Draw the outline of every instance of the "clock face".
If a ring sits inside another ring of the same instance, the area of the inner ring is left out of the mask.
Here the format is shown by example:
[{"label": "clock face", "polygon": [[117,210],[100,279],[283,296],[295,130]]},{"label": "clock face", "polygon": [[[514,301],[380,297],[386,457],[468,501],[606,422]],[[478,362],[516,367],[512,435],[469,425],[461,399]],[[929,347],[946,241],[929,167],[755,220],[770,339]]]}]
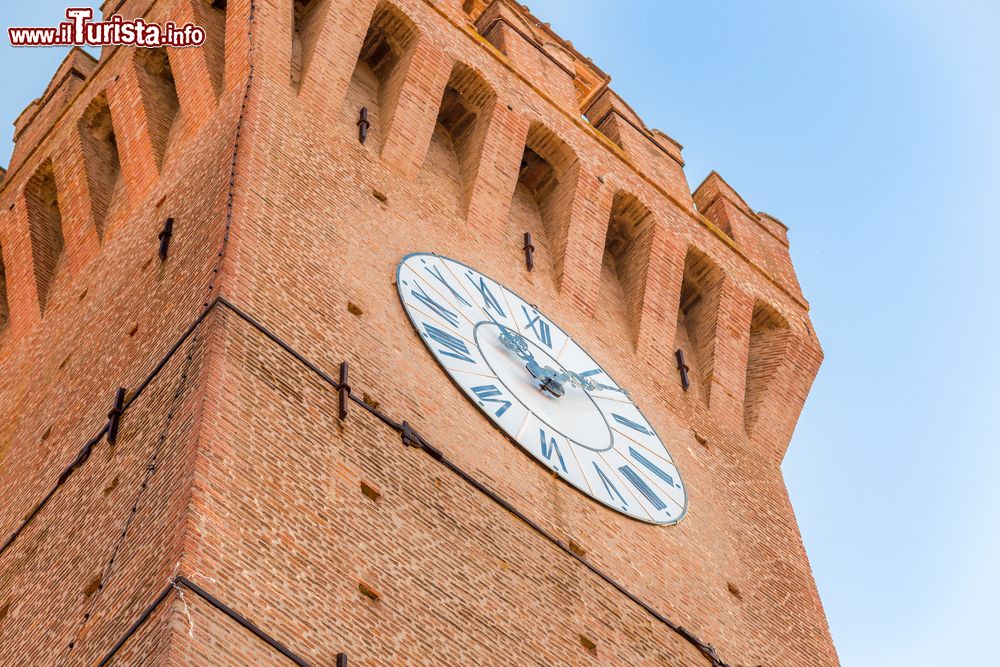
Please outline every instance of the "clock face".
[{"label": "clock face", "polygon": [[686,491],[676,466],[655,431],[634,402],[635,397],[619,386],[570,336],[534,306],[496,282],[461,263],[432,253],[416,253],[405,256],[397,267],[397,287],[404,308],[428,349],[456,384],[478,408],[523,449],[574,487],[610,508],[634,518],[656,524],[675,524],[686,512]]}]

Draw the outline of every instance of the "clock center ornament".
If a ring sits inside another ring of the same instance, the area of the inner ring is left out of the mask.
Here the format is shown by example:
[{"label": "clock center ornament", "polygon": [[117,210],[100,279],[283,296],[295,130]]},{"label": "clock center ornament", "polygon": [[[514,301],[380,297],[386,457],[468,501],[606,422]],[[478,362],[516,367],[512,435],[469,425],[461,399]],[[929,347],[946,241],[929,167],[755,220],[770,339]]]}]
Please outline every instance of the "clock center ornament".
[{"label": "clock center ornament", "polygon": [[557,324],[511,290],[460,262],[433,253],[413,253],[403,258],[397,268],[397,288],[406,313],[432,355],[464,394],[515,443],[575,488],[608,507],[633,518],[655,524],[674,524],[686,514],[687,496],[679,472],[655,430],[627,392]]}]

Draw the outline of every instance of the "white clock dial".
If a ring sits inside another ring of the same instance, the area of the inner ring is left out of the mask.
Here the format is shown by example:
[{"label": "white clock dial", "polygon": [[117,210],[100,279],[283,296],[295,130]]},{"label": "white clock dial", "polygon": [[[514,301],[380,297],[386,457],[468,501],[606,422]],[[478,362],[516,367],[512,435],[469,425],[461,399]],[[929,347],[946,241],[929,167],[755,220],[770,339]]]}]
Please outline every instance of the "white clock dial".
[{"label": "white clock dial", "polygon": [[416,253],[405,256],[397,267],[397,286],[403,307],[428,349],[454,382],[481,411],[528,453],[571,485],[610,508],[634,518],[656,524],[675,524],[687,511],[686,489],[669,453],[628,392],[621,388],[566,332],[518,295],[460,262],[430,253]]}]

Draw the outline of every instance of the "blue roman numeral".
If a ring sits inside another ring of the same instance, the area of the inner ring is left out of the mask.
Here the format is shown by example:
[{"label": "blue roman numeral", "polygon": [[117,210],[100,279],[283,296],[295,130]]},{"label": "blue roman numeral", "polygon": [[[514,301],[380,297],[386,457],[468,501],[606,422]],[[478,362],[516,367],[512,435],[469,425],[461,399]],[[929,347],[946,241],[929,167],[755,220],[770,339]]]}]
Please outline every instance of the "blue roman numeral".
[{"label": "blue roman numeral", "polygon": [[617,497],[621,504],[623,510],[628,508],[628,504],[615,485],[601,469],[596,462],[592,463],[603,484],[608,497],[613,501]]},{"label": "blue roman numeral", "polygon": [[428,272],[450,291],[455,298],[467,307],[472,307],[472,305],[444,278],[439,267],[435,266],[425,267]]},{"label": "blue roman numeral", "polygon": [[631,420],[616,413],[611,413],[616,422],[646,435],[652,435],[652,432],[643,426]]},{"label": "blue roman numeral", "polygon": [[558,459],[559,465],[562,469],[564,473],[568,472],[564,459],[558,444],[554,437],[547,437],[546,433],[543,429],[539,429],[541,449],[542,456],[555,468],[558,468],[552,461],[552,456],[554,452]]},{"label": "blue roman numeral", "polygon": [[649,470],[654,475],[673,487],[675,486],[672,476],[668,474],[634,448],[630,446],[629,452],[633,459],[639,462]]},{"label": "blue roman numeral", "polygon": [[499,404],[499,408],[495,413],[496,418],[502,416],[512,405],[511,401],[495,398],[502,395],[501,390],[494,385],[485,385],[470,388],[482,402]]},{"label": "blue roman numeral", "polygon": [[536,314],[533,319],[526,306],[522,305],[522,309],[527,320],[527,324],[532,330],[539,341],[550,348],[552,347],[550,326],[546,321],[542,320],[540,315]]},{"label": "blue roman numeral", "polygon": [[484,310],[488,312],[491,308],[497,312],[500,316],[506,318],[507,316],[505,312],[485,281],[485,278],[480,277],[477,284],[470,274],[467,277],[473,285],[482,295],[485,305]]},{"label": "blue roman numeral", "polygon": [[426,335],[447,349],[439,349],[440,353],[447,356],[472,363],[477,363],[469,355],[469,350],[463,341],[459,338],[428,323],[424,323]]},{"label": "blue roman numeral", "polygon": [[413,296],[448,322],[452,326],[457,328],[459,323],[459,317],[455,312],[443,306],[426,294],[422,286],[418,284],[415,289],[411,289],[411,295]]},{"label": "blue roman numeral", "polygon": [[641,494],[650,502],[657,511],[661,511],[665,509],[666,505],[636,472],[626,464],[618,469],[629,482],[638,489]]}]

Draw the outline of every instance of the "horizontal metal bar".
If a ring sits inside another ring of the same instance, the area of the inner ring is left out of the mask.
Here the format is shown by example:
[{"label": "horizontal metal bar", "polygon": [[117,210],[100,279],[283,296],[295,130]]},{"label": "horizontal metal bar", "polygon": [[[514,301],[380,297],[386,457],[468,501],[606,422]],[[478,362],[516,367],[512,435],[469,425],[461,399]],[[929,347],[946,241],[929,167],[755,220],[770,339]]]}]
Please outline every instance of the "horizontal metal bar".
[{"label": "horizontal metal bar", "polygon": [[198,585],[181,575],[171,579],[155,599],[140,615],[96,666],[104,667],[110,663],[117,653],[127,642],[149,619],[175,588],[182,586],[193,593],[252,633],[262,641],[300,667],[312,667],[310,663],[287,647],[244,616],[227,605]]},{"label": "horizontal metal bar", "polygon": [[[41,501],[37,503],[31,511],[12,533],[0,548],[0,558],[9,549],[31,521],[47,504],[55,494],[76,470],[88,460],[93,449],[105,435],[110,434],[110,420],[101,430],[84,445],[70,464],[63,469],[56,482]],[[137,388],[123,403],[121,412],[127,411],[162,370],[187,339],[192,335],[218,303],[220,299],[218,297],[210,303],[171,347]]]},{"label": "horizontal metal bar", "polygon": [[11,534],[0,549],[0,558],[9,549],[38,513],[42,510],[75,470],[88,460],[93,447],[101,440],[108,431],[108,423],[103,428],[81,448],[74,460],[60,474],[55,485],[49,491],[41,501],[37,503],[31,511]]},{"label": "horizontal metal bar", "polygon": [[[216,300],[253,327],[266,337],[284,350],[302,365],[311,371],[333,388],[338,390],[343,386],[331,376],[301,354],[281,338],[247,313],[220,295]],[[403,427],[401,423],[396,422],[380,411],[369,405],[362,399],[352,393],[348,396],[353,402],[364,409],[384,423],[398,432],[402,432]]]},{"label": "horizontal metal bar", "polygon": [[177,340],[160,360],[149,374],[137,387],[130,395],[123,406],[126,411],[139,397],[162,370],[177,351],[198,328],[209,314],[213,311],[220,301],[220,297],[216,297],[208,306],[204,308],[200,314]]},{"label": "horizontal metal bar", "polygon": [[142,613],[97,665],[97,667],[104,667],[113,659],[115,655],[125,644],[148,620],[160,605],[168,596],[174,587],[172,582],[167,584],[157,597]]},{"label": "horizontal metal bar", "polygon": [[203,599],[216,609],[221,611],[257,637],[300,667],[311,667],[310,663],[296,654],[279,641],[275,639],[241,614],[237,612],[201,587],[183,576],[178,575],[175,579],[175,583],[182,585]]}]

